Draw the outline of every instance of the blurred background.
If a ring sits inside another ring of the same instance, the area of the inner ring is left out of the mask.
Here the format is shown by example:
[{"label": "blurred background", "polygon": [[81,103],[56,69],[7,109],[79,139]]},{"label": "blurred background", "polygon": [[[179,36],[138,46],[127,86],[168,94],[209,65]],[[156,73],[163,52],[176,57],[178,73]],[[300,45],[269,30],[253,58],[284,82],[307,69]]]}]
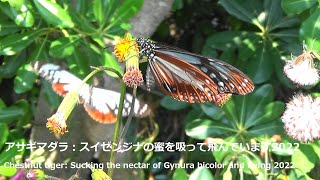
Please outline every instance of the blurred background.
[{"label": "blurred background", "polygon": [[[112,141],[114,124],[107,125],[97,123],[90,118],[81,106],[76,108],[67,122],[69,132],[62,136],[56,136],[45,127],[47,118],[54,114],[62,100],[52,89],[50,83],[40,78],[34,66],[35,62],[58,64],[82,79],[91,72],[90,66],[105,66],[113,68],[123,73],[124,65],[119,63],[112,54],[117,37],[123,37],[127,31],[136,37],[148,37],[155,41],[165,43],[195,53],[217,58],[236,67],[248,75],[255,84],[255,91],[245,96],[233,96],[222,108],[210,103],[201,103],[191,104],[177,101],[165,95],[157,88],[147,91],[145,87],[138,88],[138,100],[148,104],[151,113],[146,117],[133,119],[126,137],[126,142],[146,144],[163,142],[167,145],[179,143],[196,146],[195,150],[175,150],[171,152],[158,150],[148,151],[139,149],[117,154],[116,163],[141,162],[153,164],[160,162],[169,162],[177,165],[173,169],[163,166],[155,168],[116,169],[113,178],[120,179],[320,179],[320,141],[316,139],[312,142],[306,143],[297,141],[286,135],[281,118],[287,103],[298,92],[320,97],[318,85],[300,86],[293,83],[282,73],[286,60],[291,60],[291,55],[298,56],[303,52],[303,40],[308,50],[320,51],[320,16],[319,1],[313,0],[167,0],[95,0],[91,1],[79,0],[1,0],[0,5],[0,179],[9,179],[29,170],[3,167],[5,162],[21,163],[26,162],[56,163],[85,162],[109,162],[109,153],[98,151],[80,151],[82,142],[88,142],[90,147],[100,142]],[[119,92],[119,79],[113,74],[100,73],[89,82],[95,86]],[[23,148],[14,146],[10,148],[9,143],[31,144],[36,142],[68,142],[69,148],[61,153],[58,148],[52,151],[47,146],[43,152],[27,146]],[[76,173],[77,168],[43,169],[47,175],[67,179]],[[186,163],[196,164],[199,162],[224,164],[224,168],[185,167]],[[80,179],[90,179],[90,169],[80,169]],[[245,168],[232,168],[233,163],[245,164]],[[142,63],[140,68],[144,74],[148,63]],[[215,144],[215,151],[209,148],[211,143]],[[258,145],[262,147],[257,150],[250,149]],[[261,164],[270,165],[270,168],[260,167]],[[76,145],[75,151],[70,145]],[[133,90],[127,88],[128,94]]]}]

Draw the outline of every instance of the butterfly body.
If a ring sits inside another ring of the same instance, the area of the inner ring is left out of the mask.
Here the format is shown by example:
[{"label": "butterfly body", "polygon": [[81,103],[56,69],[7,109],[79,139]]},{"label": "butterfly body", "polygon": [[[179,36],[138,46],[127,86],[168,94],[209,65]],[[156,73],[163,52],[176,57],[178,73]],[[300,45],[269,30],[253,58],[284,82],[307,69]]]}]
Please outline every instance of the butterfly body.
[{"label": "butterfly body", "polygon": [[[85,109],[92,118],[98,122],[107,124],[112,123],[116,121],[116,116],[118,112],[120,93],[114,91],[93,87],[87,84],[83,84],[79,91],[79,95],[80,103],[83,103]],[[54,91],[61,96],[65,96],[69,92],[75,90],[82,84],[82,80],[77,77],[69,72],[60,68],[60,66],[52,64],[44,64],[39,71],[40,77],[44,78],[50,82]],[[137,117],[142,117],[146,116],[149,112],[148,105],[142,102],[137,99],[134,105],[134,115]],[[125,96],[124,107],[123,112],[123,116],[128,116],[131,108],[131,103],[133,98],[132,95],[127,93]]]},{"label": "butterfly body", "polygon": [[238,94],[243,95],[251,92],[254,88],[253,82],[246,75],[236,68],[222,61],[192,53],[175,47],[156,43],[144,38],[138,38],[136,41],[142,55],[146,56],[149,63],[148,69],[151,73],[158,86],[167,94],[178,100],[190,102],[190,103],[197,102],[217,102],[221,94]]}]

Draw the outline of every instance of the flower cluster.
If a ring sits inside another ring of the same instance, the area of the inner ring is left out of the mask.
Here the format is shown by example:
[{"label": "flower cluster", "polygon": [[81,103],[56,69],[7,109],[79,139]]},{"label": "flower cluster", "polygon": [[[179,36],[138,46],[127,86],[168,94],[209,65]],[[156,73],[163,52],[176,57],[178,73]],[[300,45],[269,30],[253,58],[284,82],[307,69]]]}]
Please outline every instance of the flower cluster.
[{"label": "flower cluster", "polygon": [[281,119],[284,124],[284,127],[288,135],[297,140],[305,142],[320,138],[320,97],[314,99],[309,95],[298,94],[293,97],[293,99],[286,104],[286,109]]},{"label": "flower cluster", "polygon": [[129,87],[133,87],[135,88],[143,84],[143,76],[140,70],[139,69],[139,51],[138,46],[136,42],[132,37],[131,35],[127,33],[123,39],[120,39],[114,49],[114,54],[119,60],[121,62],[125,61],[126,63],[126,71],[123,77],[123,80],[125,84]]},{"label": "flower cluster", "polygon": [[315,85],[319,80],[319,71],[315,68],[314,61],[315,56],[312,51],[304,51],[302,54],[297,57],[293,58],[293,60],[289,61],[287,61],[285,66],[284,67],[284,71],[287,77],[294,82],[300,85]]}]

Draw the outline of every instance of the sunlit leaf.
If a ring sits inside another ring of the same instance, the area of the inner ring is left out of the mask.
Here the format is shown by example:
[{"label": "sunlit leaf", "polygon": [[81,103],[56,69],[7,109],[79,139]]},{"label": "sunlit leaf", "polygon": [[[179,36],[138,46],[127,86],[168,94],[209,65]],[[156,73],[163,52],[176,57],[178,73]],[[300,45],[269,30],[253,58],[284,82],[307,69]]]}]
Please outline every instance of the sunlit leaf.
[{"label": "sunlit leaf", "polygon": [[48,0],[34,0],[34,3],[39,11],[42,17],[50,24],[63,28],[71,28],[75,25],[74,24],[68,12],[64,9],[58,4]]},{"label": "sunlit leaf", "polygon": [[51,43],[49,53],[54,57],[64,58],[69,56],[73,54],[74,50],[76,47],[75,43],[79,40],[80,37],[77,35],[73,35],[68,37],[63,37],[56,40]]},{"label": "sunlit leaf", "polygon": [[189,178],[189,180],[212,180],[214,179],[212,174],[211,174],[210,170],[203,167],[200,167],[198,168],[192,172]]},{"label": "sunlit leaf", "polygon": [[316,8],[318,9],[310,15],[310,17],[305,20],[302,24],[300,30],[300,38],[305,41],[308,48],[309,49],[313,48],[311,49],[318,51],[320,50],[320,38],[319,40],[320,34],[320,8]]},{"label": "sunlit leaf", "polygon": [[16,93],[20,94],[30,90],[31,89],[32,89],[34,83],[37,78],[37,75],[33,70],[30,64],[25,64],[27,65],[22,66],[18,71],[16,76],[14,80],[14,89]]},{"label": "sunlit leaf", "polygon": [[15,34],[9,35],[0,40],[0,54],[3,55],[13,55],[20,51],[24,49],[31,43],[40,35],[43,30],[34,30],[36,31],[31,31],[19,34]]},{"label": "sunlit leaf", "polygon": [[175,170],[173,174],[172,180],[188,180],[188,175],[185,169],[179,168],[175,169]]}]

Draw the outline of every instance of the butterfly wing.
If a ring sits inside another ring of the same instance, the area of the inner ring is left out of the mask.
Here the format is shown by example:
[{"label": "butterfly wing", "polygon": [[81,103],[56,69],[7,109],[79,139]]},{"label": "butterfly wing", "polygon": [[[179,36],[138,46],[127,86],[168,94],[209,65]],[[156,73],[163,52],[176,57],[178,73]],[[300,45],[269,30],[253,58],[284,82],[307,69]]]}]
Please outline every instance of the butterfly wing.
[{"label": "butterfly wing", "polygon": [[53,64],[45,64],[43,65],[42,65],[39,71],[39,73],[40,77],[44,78],[50,82],[54,91],[61,96],[65,96],[70,90],[74,89],[81,84],[81,80],[77,77],[69,72],[64,70],[61,70],[61,67],[57,65]]},{"label": "butterfly wing", "polygon": [[251,92],[254,88],[253,82],[242,72],[234,67],[228,64],[218,60],[183,51],[178,51],[167,46],[160,47],[158,46],[155,50],[155,58],[149,61],[151,71],[154,76],[157,83],[164,92],[179,100],[191,102],[205,102],[210,101],[217,102],[217,94],[239,94],[243,95]]},{"label": "butterfly wing", "polygon": [[[120,95],[119,93],[114,91],[91,87],[87,84],[84,84],[79,91],[80,102],[84,102],[84,108],[93,119],[101,123],[106,123],[104,124],[112,123],[116,121],[116,117],[118,110]],[[62,96],[66,95],[69,91],[74,90],[82,84],[82,80],[77,77],[69,72],[64,70],[61,70],[60,66],[52,64],[44,64],[39,71],[40,76],[52,83],[52,86],[56,93]],[[134,109],[134,115],[137,117],[144,117],[149,114],[150,108],[149,110],[148,105],[136,99]],[[129,115],[132,99],[132,95],[126,93],[123,112],[123,116],[127,116]]]},{"label": "butterfly wing", "polygon": [[[84,100],[84,106],[89,115],[94,119],[101,123],[106,123],[104,124],[112,123],[116,121],[116,116],[118,112],[119,105],[120,93],[114,91],[97,88],[90,88],[89,93],[85,95],[81,95]],[[148,105],[136,99],[134,106],[134,112],[133,112],[135,117],[144,117],[149,114],[149,110]],[[131,104],[133,96],[127,93],[124,100],[124,105],[122,113],[125,117],[129,115],[131,108]]]}]

